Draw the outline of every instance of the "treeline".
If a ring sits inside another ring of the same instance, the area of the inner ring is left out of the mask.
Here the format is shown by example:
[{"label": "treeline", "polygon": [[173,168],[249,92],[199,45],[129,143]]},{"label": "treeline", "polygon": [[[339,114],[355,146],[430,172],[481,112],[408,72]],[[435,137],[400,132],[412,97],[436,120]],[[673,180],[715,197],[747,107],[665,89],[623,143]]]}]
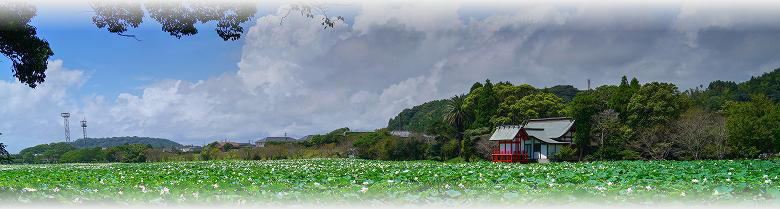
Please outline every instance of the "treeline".
[{"label": "treeline", "polygon": [[127,163],[146,162],[149,151],[155,150],[151,145],[131,144],[117,146],[106,148],[97,147],[89,148],[76,148],[73,144],[61,142],[60,143],[42,144],[22,150],[14,159],[16,163],[31,163],[35,164],[44,163],[83,163],[106,162],[123,162]]},{"label": "treeline", "polygon": [[109,147],[113,147],[128,144],[140,144],[149,145],[155,148],[166,148],[171,149],[178,148],[182,147],[182,145],[168,139],[145,137],[131,136],[126,136],[122,137],[95,138],[78,139],[70,144],[78,148]]},{"label": "treeline", "polygon": [[675,84],[655,82],[642,84],[636,79],[629,80],[624,76],[619,85],[605,85],[592,90],[577,91],[571,101],[561,98],[563,94],[527,85],[513,85],[507,81],[494,84],[489,81],[474,84],[468,94],[456,96],[447,100],[440,100],[405,110],[389,121],[388,128],[392,130],[411,130],[439,136],[445,141],[435,143],[459,147],[458,156],[468,160],[476,156],[486,159],[489,155],[480,154],[479,149],[493,146],[483,138],[497,126],[507,124],[520,124],[527,119],[564,116],[573,117],[576,121],[575,146],[567,149],[556,157],[562,160],[569,160],[692,159],[713,159],[750,158],[776,156],[780,148],[780,107],[777,103],[780,98],[780,69],[741,83],[726,81],[714,81],[705,88],[701,87],[681,92]]},{"label": "treeline", "polygon": [[[715,81],[704,87],[681,91],[674,84],[657,82],[641,83],[635,78],[630,80],[624,76],[619,85],[604,85],[591,90],[577,90],[570,86],[559,86],[548,88],[536,88],[527,84],[515,85],[508,82],[493,83],[489,80],[475,83],[467,94],[457,95],[449,99],[434,101],[405,110],[389,121],[388,128],[369,132],[352,132],[347,128],[340,128],[325,134],[312,136],[301,142],[267,142],[264,147],[219,146],[215,142],[198,151],[182,152],[175,149],[161,149],[146,145],[132,144],[106,148],[76,148],[70,144],[60,143],[41,145],[23,150],[15,160],[26,163],[83,162],[144,162],[239,159],[244,160],[285,159],[328,157],[344,158],[349,157],[385,160],[418,160],[467,161],[488,160],[496,144],[487,140],[495,127],[506,124],[520,124],[529,119],[567,116],[575,119],[575,145],[565,148],[552,157],[558,160],[636,160],[640,159],[671,160],[773,158],[780,152],[780,110],[778,89],[780,82],[780,69],[741,83]],[[412,135],[393,134],[393,130],[412,130]]]}]

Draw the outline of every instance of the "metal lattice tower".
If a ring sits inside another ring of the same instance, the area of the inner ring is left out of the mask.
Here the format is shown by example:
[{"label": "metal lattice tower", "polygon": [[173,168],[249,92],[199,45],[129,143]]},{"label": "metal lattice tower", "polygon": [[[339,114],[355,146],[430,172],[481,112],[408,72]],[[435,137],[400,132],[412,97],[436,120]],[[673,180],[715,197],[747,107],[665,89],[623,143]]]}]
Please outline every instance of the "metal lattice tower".
[{"label": "metal lattice tower", "polygon": [[87,122],[85,118],[81,121],[81,125],[83,132],[83,139],[86,139],[87,137]]},{"label": "metal lattice tower", "polygon": [[66,142],[70,142],[70,138],[69,121],[70,113],[66,113],[68,112],[64,113],[61,113],[61,117],[62,116],[64,120],[65,134],[65,140]]}]

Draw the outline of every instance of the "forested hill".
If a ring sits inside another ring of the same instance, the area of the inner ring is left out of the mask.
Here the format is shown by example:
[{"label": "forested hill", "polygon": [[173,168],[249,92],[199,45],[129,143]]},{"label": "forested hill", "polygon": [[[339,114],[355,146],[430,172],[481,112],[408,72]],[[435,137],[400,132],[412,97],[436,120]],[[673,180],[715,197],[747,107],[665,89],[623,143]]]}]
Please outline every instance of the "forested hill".
[{"label": "forested hill", "polygon": [[757,77],[753,77],[749,80],[741,83],[737,83],[733,81],[723,81],[719,80],[711,82],[706,89],[700,89],[698,88],[690,90],[690,94],[696,104],[710,110],[719,110],[722,108],[726,101],[746,101],[750,99],[752,94],[763,94],[775,102],[780,102],[780,67],[771,72],[769,72]]},{"label": "forested hill", "polygon": [[[548,112],[537,115],[527,115],[523,109],[532,109],[536,107],[543,107],[551,101],[538,101],[549,99],[553,100],[560,99],[558,103],[567,104],[581,91],[570,85],[560,85],[547,88],[537,88],[526,84],[514,85],[508,82],[501,82],[494,84],[490,84],[491,90],[483,92],[474,92],[488,85],[489,80],[484,83],[475,83],[467,94],[463,95],[466,111],[475,114],[481,114],[481,116],[473,115],[476,124],[469,124],[466,129],[519,122],[529,117],[562,115],[539,109]],[[685,92],[690,98],[694,105],[710,111],[716,111],[721,110],[727,101],[749,101],[752,94],[763,94],[775,102],[780,102],[780,68],[740,83],[729,81],[713,81],[704,88],[691,89]],[[443,121],[449,99],[432,101],[406,109],[390,120],[387,129],[392,130],[403,130],[428,133],[432,134],[448,127]],[[639,88],[640,84],[634,79],[630,81],[624,77],[622,83],[633,88]],[[551,93],[554,97],[547,95],[535,95],[535,97],[524,98],[525,96],[541,93]]]},{"label": "forested hill", "polygon": [[[482,89],[490,83],[492,93],[487,93],[496,96],[495,102],[498,108],[489,111],[506,113],[500,117],[490,118],[486,118],[482,123],[489,123],[491,119],[495,122],[508,122],[516,119],[507,117],[513,112],[512,102],[516,102],[525,96],[537,93],[549,93],[560,99],[562,103],[566,103],[572,100],[579,90],[571,85],[559,85],[547,88],[538,88],[525,84],[516,86],[508,82],[500,82],[493,85],[488,79],[484,84],[479,82],[475,83],[468,94],[463,95],[473,107],[479,106],[478,96],[475,90]],[[405,109],[395,117],[389,120],[387,128],[390,130],[401,130],[426,133],[432,134],[447,128],[443,121],[449,99],[436,100]],[[499,104],[503,102],[503,107]],[[510,98],[506,101],[504,98]],[[467,98],[471,95],[471,99]]]},{"label": "forested hill", "polygon": [[403,130],[417,132],[428,132],[430,128],[434,127],[437,123],[441,123],[447,102],[447,100],[434,100],[414,107],[405,109],[395,117],[390,120],[387,128],[390,130]]},{"label": "forested hill", "polygon": [[70,144],[74,145],[77,148],[105,147],[113,147],[128,144],[137,144],[150,145],[154,148],[177,148],[183,145],[167,139],[145,137],[129,136],[126,137],[97,138],[78,139]]}]

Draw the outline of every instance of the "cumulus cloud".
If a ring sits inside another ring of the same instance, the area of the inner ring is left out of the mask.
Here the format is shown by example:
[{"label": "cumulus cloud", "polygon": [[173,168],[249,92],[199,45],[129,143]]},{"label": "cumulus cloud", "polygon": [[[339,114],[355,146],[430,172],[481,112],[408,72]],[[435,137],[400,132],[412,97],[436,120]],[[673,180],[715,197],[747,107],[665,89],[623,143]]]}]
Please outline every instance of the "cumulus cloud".
[{"label": "cumulus cloud", "polygon": [[77,109],[77,101],[70,97],[70,91],[77,89],[86,81],[88,76],[81,70],[68,69],[63,66],[63,60],[53,60],[48,63],[47,77],[45,83],[33,89],[14,81],[6,81],[0,80],[0,131],[3,132],[2,138],[4,143],[8,144],[8,150],[17,150],[23,147],[57,139],[47,132],[54,129],[63,132],[62,119],[57,117],[61,112],[66,112]]},{"label": "cumulus cloud", "polygon": [[[10,82],[1,83],[0,95],[6,95],[0,115],[8,118],[19,117],[28,122],[35,121],[32,117],[22,116],[24,111],[53,111],[50,107],[68,107],[82,112],[103,129],[97,136],[131,135],[167,137],[183,143],[200,143],[222,138],[245,140],[287,133],[296,136],[325,132],[340,127],[368,130],[385,126],[389,118],[406,108],[428,101],[466,92],[473,82],[488,80],[530,84],[540,87],[569,83],[583,89],[587,78],[597,85],[617,83],[621,75],[636,76],[642,81],[674,82],[684,89],[718,79],[743,80],[780,66],[780,54],[773,53],[780,49],[780,14],[768,9],[727,9],[730,7],[688,4],[656,4],[614,5],[529,3],[514,5],[497,5],[477,10],[457,3],[432,5],[393,2],[360,4],[357,14],[332,29],[324,29],[314,20],[291,15],[280,24],[286,11],[283,7],[276,13],[260,17],[245,36],[241,59],[235,70],[201,81],[168,80],[145,87],[140,93],[121,93],[115,101],[107,101],[100,95],[78,102],[63,99],[70,89],[79,87],[86,78],[80,70],[52,70],[49,77],[63,80],[50,80],[35,93]],[[45,121],[47,129],[55,129],[57,120]],[[5,127],[20,126],[17,122],[4,122]],[[62,68],[62,61],[55,61],[52,69]],[[20,101],[34,101],[32,106],[22,105]],[[52,138],[53,134],[29,137]]]}]

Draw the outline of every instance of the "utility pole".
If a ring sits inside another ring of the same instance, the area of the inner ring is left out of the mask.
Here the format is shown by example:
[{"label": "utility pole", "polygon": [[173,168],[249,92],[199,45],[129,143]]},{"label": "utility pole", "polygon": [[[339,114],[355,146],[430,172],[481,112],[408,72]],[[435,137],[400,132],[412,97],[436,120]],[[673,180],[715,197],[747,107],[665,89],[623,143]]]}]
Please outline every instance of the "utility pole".
[{"label": "utility pole", "polygon": [[62,116],[64,120],[65,134],[65,140],[66,142],[70,142],[70,138],[69,121],[70,113],[64,112],[66,113],[61,113],[61,118]]}]

